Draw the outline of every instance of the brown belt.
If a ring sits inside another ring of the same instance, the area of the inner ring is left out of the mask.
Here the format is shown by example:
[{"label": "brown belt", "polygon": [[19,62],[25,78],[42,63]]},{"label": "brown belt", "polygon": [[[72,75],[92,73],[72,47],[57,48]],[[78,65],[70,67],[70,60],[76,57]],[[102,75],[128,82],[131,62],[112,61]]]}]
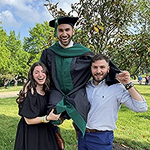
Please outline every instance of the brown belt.
[{"label": "brown belt", "polygon": [[86,128],[85,132],[91,133],[98,132],[105,132],[103,130],[91,129]]}]

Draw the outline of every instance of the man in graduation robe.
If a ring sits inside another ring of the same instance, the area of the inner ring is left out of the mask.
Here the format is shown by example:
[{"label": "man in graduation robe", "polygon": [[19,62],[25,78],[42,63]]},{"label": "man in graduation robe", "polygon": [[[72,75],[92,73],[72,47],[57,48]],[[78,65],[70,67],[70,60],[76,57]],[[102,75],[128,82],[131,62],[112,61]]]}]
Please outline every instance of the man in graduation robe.
[{"label": "man in graduation robe", "polygon": [[[61,117],[67,119],[71,118],[76,125],[82,133],[84,135],[86,127],[87,115],[90,108],[90,104],[88,100],[85,88],[85,84],[87,83],[91,76],[90,66],[91,64],[91,57],[93,57],[93,54],[90,49],[87,48],[80,44],[78,44],[72,41],[72,38],[75,33],[74,25],[78,19],[77,17],[60,17],[49,22],[49,25],[55,29],[55,35],[58,39],[58,41],[47,49],[44,50],[41,56],[41,60],[46,66],[49,71],[51,83],[50,87],[49,108],[49,112],[53,108],[55,108],[57,113],[62,113]],[[107,77],[106,83],[113,84],[117,82],[115,78],[115,73],[120,71],[111,61],[112,70],[111,68],[112,75]]]},{"label": "man in graduation robe", "polygon": [[45,64],[49,71],[50,75],[51,85],[49,101],[49,109],[56,108],[57,113],[62,113],[62,117],[67,119],[71,118],[81,131],[84,134],[86,123],[87,115],[90,108],[90,103],[89,103],[86,95],[85,86],[86,82],[90,79],[91,75],[90,68],[91,61],[91,57],[93,54],[90,49],[87,48],[80,44],[78,44],[72,41],[72,37],[75,33],[74,27],[73,27],[76,22],[78,18],[76,17],[63,17],[56,19],[49,22],[50,26],[55,28],[55,34],[57,34],[59,41],[47,49],[44,50],[40,60]]}]

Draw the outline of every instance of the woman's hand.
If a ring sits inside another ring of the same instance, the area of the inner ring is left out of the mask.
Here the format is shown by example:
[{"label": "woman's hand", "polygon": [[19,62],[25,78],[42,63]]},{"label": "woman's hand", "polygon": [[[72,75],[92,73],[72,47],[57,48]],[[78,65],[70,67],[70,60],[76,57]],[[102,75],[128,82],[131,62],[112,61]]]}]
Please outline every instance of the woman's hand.
[{"label": "woman's hand", "polygon": [[47,114],[47,121],[53,120],[57,121],[55,120],[58,120],[61,114],[57,114],[57,115],[53,113],[54,111],[54,109],[52,109],[50,113],[49,114],[48,116]]}]

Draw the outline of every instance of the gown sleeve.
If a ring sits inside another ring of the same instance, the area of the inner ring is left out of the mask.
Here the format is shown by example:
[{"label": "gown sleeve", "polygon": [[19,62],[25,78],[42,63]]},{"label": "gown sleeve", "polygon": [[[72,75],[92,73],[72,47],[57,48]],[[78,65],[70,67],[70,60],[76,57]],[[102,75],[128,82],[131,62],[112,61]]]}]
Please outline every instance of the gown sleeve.
[{"label": "gown sleeve", "polygon": [[44,63],[46,66],[47,62],[47,51],[46,53],[47,49],[45,49],[42,53],[40,60],[40,62]]},{"label": "gown sleeve", "polygon": [[37,99],[37,95],[36,91],[35,94],[32,94],[31,91],[28,91],[26,98],[25,96],[22,106],[18,109],[20,109],[19,111],[19,115],[25,117],[29,119],[37,117],[39,114],[38,104]]}]

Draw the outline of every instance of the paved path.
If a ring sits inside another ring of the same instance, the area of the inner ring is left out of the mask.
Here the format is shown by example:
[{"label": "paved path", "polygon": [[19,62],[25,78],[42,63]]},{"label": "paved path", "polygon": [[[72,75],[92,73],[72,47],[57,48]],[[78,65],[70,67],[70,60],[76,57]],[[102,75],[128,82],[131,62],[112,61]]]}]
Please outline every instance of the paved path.
[{"label": "paved path", "polygon": [[[18,95],[19,91],[12,91],[8,92],[0,92],[0,98],[14,97],[18,96],[17,93]],[[135,80],[131,81],[135,84],[139,84],[137,80]],[[144,83],[143,82],[143,84],[144,84]]]},{"label": "paved path", "polygon": [[4,98],[13,97],[19,96],[17,94],[20,92],[18,91],[11,91],[9,92],[0,92],[0,98]]}]

